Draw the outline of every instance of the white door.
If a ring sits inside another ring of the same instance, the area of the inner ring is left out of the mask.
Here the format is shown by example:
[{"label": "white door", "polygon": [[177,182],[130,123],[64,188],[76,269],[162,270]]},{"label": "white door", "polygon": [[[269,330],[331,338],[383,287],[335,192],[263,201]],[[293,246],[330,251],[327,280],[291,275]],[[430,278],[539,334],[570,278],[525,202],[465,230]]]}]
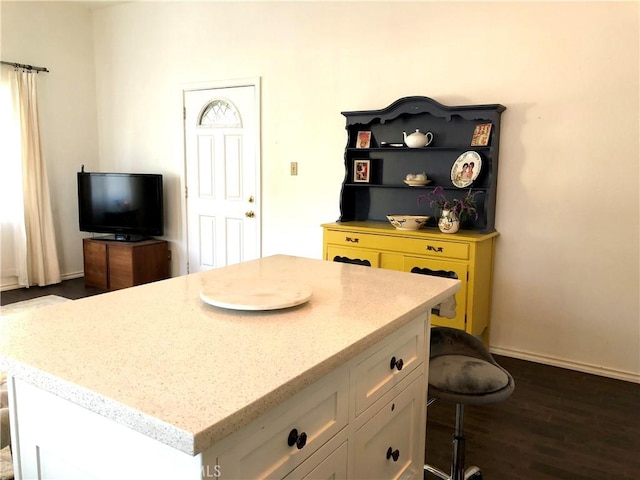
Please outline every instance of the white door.
[{"label": "white door", "polygon": [[241,262],[260,257],[261,222],[260,218],[259,101],[258,84],[184,91],[185,118],[186,186],[188,257],[188,269],[191,273]]}]

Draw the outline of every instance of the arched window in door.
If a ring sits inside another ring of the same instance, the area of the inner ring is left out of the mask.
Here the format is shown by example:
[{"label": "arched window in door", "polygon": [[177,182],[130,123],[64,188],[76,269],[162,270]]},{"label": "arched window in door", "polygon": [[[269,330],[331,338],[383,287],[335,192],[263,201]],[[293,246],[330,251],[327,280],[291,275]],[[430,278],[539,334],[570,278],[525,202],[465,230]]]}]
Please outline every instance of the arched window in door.
[{"label": "arched window in door", "polygon": [[236,107],[230,101],[223,99],[214,99],[203,108],[198,120],[198,127],[204,127],[225,128],[242,127],[242,123],[240,115]]}]

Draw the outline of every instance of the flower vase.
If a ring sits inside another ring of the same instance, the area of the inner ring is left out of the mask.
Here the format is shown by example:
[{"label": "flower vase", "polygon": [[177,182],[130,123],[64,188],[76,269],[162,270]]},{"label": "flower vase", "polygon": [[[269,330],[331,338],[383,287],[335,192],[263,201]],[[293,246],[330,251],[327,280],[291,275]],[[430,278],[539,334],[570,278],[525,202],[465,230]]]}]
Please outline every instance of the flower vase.
[{"label": "flower vase", "polygon": [[438,224],[439,229],[443,233],[455,233],[459,230],[460,226],[460,221],[457,215],[449,210],[442,210],[442,213],[439,219]]}]

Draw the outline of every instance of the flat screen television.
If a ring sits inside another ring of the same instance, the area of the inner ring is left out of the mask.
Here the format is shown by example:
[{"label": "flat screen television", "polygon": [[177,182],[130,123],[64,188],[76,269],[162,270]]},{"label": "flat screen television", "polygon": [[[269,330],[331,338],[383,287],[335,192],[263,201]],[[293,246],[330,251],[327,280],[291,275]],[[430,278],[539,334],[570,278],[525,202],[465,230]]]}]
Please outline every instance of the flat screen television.
[{"label": "flat screen television", "polygon": [[112,239],[124,241],[139,241],[149,237],[162,236],[164,232],[163,193],[163,176],[158,174],[111,173],[77,172],[79,220],[79,231],[109,234]]}]

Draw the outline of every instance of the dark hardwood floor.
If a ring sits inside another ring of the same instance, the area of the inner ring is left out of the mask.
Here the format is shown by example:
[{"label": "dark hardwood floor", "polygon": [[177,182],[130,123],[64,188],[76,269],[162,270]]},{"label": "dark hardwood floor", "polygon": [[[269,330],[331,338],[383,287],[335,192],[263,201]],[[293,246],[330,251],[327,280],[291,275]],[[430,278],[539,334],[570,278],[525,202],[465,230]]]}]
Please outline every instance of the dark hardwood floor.
[{"label": "dark hardwood floor", "polygon": [[[484,406],[470,406],[465,409],[466,464],[480,466],[485,480],[592,480],[640,478],[640,384],[632,383],[496,355],[496,360],[513,375],[516,383],[514,394],[505,402]],[[455,406],[439,401],[430,406],[428,412],[426,457],[428,462],[448,472],[451,455],[451,437],[454,428]],[[4,305],[44,295],[57,295],[73,299],[103,293],[97,289],[84,287],[84,280],[80,278],[63,282],[58,285],[0,292],[0,304]]]},{"label": "dark hardwood floor", "polygon": [[38,297],[49,295],[55,295],[71,299],[77,299],[102,293],[105,291],[95,288],[85,287],[83,277],[70,280],[66,280],[58,284],[42,287],[34,287],[11,290],[0,292],[0,305],[5,305]]},{"label": "dark hardwood floor", "polygon": [[[495,405],[465,407],[466,465],[477,465],[482,469],[484,479],[503,480],[548,480],[552,479],[573,480],[640,479],[640,384],[602,377],[502,356],[495,356],[496,360],[514,376],[516,387],[513,395],[504,402]],[[428,462],[447,472],[451,456],[451,440],[455,419],[455,406],[441,402],[436,402],[429,407],[428,413],[426,457]]]}]

